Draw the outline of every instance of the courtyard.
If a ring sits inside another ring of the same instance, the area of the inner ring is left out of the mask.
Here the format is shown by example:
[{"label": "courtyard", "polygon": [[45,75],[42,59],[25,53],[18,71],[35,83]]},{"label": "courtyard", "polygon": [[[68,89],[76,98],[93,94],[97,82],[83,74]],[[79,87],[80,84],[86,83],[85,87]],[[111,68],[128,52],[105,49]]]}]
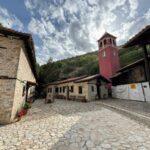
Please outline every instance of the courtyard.
[{"label": "courtyard", "polygon": [[123,149],[143,150],[150,149],[150,129],[146,126],[135,121],[125,116],[110,109],[103,107],[98,101],[96,102],[83,103],[79,102],[61,100],[57,100],[51,104],[44,104],[44,100],[37,100],[32,106],[27,115],[20,121],[15,123],[0,127],[0,149],[5,150],[28,150],[32,149],[39,150],[90,150],[115,149],[125,150]]}]

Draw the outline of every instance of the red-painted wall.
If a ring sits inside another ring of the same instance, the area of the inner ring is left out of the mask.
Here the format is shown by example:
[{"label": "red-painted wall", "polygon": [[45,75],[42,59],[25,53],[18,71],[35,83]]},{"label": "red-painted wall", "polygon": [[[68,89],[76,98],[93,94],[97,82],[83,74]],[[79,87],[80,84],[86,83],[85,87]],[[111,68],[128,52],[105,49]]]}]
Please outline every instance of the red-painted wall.
[{"label": "red-painted wall", "polygon": [[[99,66],[100,74],[109,79],[113,75],[119,70],[120,66],[118,51],[117,47],[115,46],[111,46],[111,45],[104,48],[101,48],[99,51],[98,58],[99,56]],[[106,56],[104,58],[103,56],[103,52],[105,51]]]}]

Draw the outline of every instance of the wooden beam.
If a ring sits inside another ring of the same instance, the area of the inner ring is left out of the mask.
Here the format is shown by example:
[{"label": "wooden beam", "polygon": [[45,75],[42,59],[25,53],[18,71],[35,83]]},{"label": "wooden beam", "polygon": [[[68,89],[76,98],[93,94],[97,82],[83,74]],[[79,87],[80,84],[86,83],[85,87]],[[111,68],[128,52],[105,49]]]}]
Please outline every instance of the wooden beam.
[{"label": "wooden beam", "polygon": [[146,76],[146,80],[150,82],[150,69],[148,57],[148,54],[146,45],[141,46],[143,47],[144,54],[145,68]]}]

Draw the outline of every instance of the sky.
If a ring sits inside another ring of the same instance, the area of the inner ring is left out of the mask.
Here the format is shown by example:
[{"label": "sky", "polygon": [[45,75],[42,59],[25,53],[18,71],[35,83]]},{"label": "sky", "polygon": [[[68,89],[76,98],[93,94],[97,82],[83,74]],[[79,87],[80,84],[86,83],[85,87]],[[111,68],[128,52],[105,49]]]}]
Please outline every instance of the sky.
[{"label": "sky", "polygon": [[38,64],[45,64],[50,57],[55,61],[74,56],[79,55],[98,50],[98,46],[97,41],[105,32],[109,32],[117,37],[117,45],[122,45],[123,44],[147,25],[150,24],[150,0],[0,0],[0,21],[3,26],[7,27],[12,28],[19,31],[31,33],[33,37],[35,46],[36,57]]}]

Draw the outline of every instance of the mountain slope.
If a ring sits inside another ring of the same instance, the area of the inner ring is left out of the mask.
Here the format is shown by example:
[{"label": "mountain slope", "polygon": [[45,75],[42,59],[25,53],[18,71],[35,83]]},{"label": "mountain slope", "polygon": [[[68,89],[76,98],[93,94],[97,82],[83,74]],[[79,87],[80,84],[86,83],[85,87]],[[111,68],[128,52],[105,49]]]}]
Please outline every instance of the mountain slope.
[{"label": "mountain slope", "polygon": [[[99,73],[98,60],[98,51],[94,51],[96,52],[93,52],[78,56],[62,60],[54,62],[50,62],[46,64],[41,66],[38,68],[39,72],[39,81],[42,83],[48,83],[53,81],[60,80],[66,78],[83,75],[91,75]],[[133,48],[124,49],[120,49],[119,51],[120,61],[121,67],[122,67],[131,63],[143,57],[143,52],[141,48],[137,47],[131,47]],[[150,47],[148,47],[148,48],[150,52]]]}]

